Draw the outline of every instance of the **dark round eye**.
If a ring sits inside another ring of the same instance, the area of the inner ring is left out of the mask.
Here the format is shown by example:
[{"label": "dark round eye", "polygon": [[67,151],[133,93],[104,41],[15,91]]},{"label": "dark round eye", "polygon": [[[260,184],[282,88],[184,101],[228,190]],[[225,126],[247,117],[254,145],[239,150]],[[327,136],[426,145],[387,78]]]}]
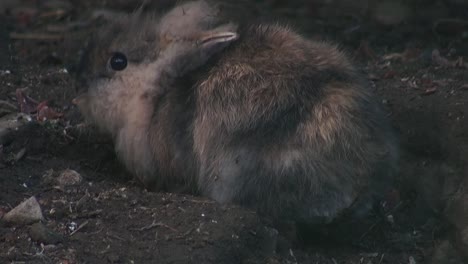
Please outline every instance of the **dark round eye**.
[{"label": "dark round eye", "polygon": [[118,71],[124,70],[127,66],[127,60],[126,56],[122,53],[118,52],[114,52],[110,60],[110,65],[113,70]]}]

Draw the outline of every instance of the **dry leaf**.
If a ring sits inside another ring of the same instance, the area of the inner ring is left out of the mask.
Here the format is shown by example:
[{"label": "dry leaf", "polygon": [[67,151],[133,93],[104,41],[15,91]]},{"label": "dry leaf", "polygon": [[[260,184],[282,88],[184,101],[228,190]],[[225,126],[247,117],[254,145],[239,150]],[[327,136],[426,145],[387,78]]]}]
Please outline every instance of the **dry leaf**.
[{"label": "dry leaf", "polygon": [[434,94],[437,90],[437,88],[435,87],[431,87],[433,88],[429,88],[425,90],[422,94],[423,95],[429,95]]},{"label": "dry leaf", "polygon": [[390,53],[392,54],[384,55],[382,58],[385,60],[400,60],[404,62],[416,59],[420,54],[422,52],[418,49],[414,48],[407,48],[401,53]]},{"label": "dry leaf", "polygon": [[64,113],[59,113],[55,111],[47,105],[48,101],[43,101],[39,103],[35,100],[25,94],[23,90],[17,88],[16,93],[18,102],[21,112],[29,114],[37,113],[37,120],[43,122],[43,121],[57,119],[62,117]]},{"label": "dry leaf", "polygon": [[30,114],[36,112],[36,110],[38,103],[37,101],[33,99],[26,95],[22,89],[17,89],[16,92],[17,101],[19,105],[20,109],[21,112],[24,113]]},{"label": "dry leaf", "polygon": [[42,122],[48,120],[52,120],[57,119],[63,116],[63,113],[59,113],[55,111],[47,105],[47,101],[44,101],[40,103],[37,108],[37,120]]}]

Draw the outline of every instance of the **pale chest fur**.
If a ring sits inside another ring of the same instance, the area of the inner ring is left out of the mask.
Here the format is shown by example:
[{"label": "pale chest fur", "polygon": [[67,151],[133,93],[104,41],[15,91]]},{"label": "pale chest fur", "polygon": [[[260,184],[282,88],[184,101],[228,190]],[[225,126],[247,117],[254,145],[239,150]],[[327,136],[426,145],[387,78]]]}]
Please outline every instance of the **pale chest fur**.
[{"label": "pale chest fur", "polygon": [[117,154],[131,172],[137,175],[138,178],[144,178],[151,177],[155,171],[154,156],[154,152],[150,144],[151,119],[154,108],[152,98],[149,94],[154,94],[160,88],[155,86],[155,80],[158,76],[154,76],[155,64],[141,65],[127,69],[122,77],[119,83],[115,83],[115,91],[114,95],[125,99],[119,107],[114,111],[120,114],[123,125],[119,127],[114,135],[115,139],[115,147]]}]

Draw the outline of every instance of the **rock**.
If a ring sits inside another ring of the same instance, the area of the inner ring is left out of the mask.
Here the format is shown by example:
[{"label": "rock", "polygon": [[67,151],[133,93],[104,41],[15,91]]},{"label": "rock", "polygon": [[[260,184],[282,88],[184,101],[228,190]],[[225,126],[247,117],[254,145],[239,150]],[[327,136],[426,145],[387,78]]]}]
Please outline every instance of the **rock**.
[{"label": "rock", "polygon": [[56,173],[53,169],[47,170],[43,176],[43,180],[44,184],[57,185],[61,188],[80,184],[82,181],[82,176],[77,172],[75,170],[67,169],[57,173]]},{"label": "rock", "polygon": [[55,244],[59,243],[63,241],[63,237],[60,235],[50,230],[43,224],[39,222],[30,226],[29,230],[29,234],[32,240],[38,242],[45,244]]},{"label": "rock", "polygon": [[63,187],[67,186],[71,186],[80,184],[82,180],[82,176],[77,172],[73,170],[68,169],[63,171],[62,171],[56,179],[56,183],[60,186]]},{"label": "rock", "polygon": [[4,145],[12,141],[14,136],[13,137],[14,132],[31,121],[31,117],[22,113],[12,113],[14,114],[9,114],[1,117],[0,120],[0,144]]},{"label": "rock", "polygon": [[111,254],[107,256],[108,262],[111,263],[116,263],[120,262],[120,257],[118,255],[114,254]]},{"label": "rock", "polygon": [[6,214],[3,218],[4,221],[10,224],[17,225],[25,225],[37,222],[43,220],[43,215],[40,206],[38,202],[34,196],[31,197],[14,208]]}]

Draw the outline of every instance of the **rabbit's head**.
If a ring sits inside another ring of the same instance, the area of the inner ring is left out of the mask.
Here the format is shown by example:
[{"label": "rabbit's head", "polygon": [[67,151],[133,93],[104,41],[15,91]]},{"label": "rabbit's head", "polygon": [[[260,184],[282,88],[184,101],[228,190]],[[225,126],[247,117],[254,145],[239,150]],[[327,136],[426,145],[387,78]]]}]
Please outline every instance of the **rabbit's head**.
[{"label": "rabbit's head", "polygon": [[73,100],[86,119],[97,125],[101,129],[114,135],[123,127],[129,125],[143,127],[148,125],[153,109],[155,96],[162,96],[169,87],[172,79],[179,78],[206,63],[214,54],[218,53],[238,38],[237,25],[230,23],[225,23],[217,17],[218,12],[216,8],[209,5],[204,1],[194,1],[177,6],[162,16],[151,14],[142,14],[138,12],[127,16],[114,17],[98,30],[89,45],[83,57],[80,74],[83,92]]}]

